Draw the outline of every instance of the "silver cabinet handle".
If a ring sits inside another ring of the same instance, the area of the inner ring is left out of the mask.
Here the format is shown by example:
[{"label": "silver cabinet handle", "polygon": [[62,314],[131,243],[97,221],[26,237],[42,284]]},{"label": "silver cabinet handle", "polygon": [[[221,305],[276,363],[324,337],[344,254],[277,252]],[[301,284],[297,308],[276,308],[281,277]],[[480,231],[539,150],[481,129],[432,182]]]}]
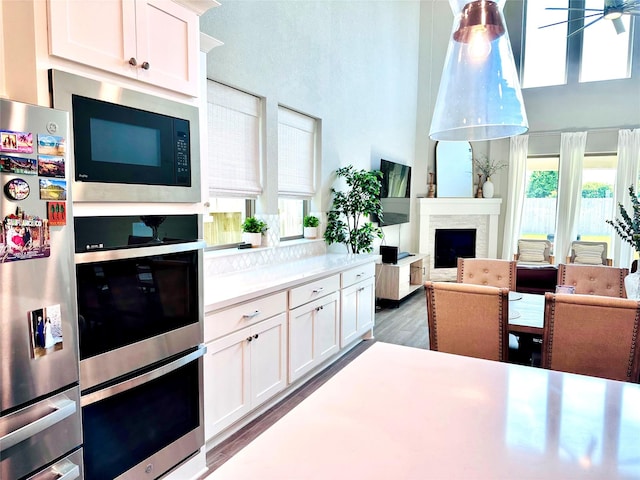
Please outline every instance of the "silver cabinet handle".
[{"label": "silver cabinet handle", "polygon": [[57,480],[74,480],[80,477],[80,471],[79,466],[72,463],[73,462],[67,462],[71,465],[64,471],[58,471],[57,473],[54,468],[54,472],[62,475]]},{"label": "silver cabinet handle", "polygon": [[122,382],[86,395],[81,398],[81,406],[86,406],[109,397],[123,392],[144,384],[161,376],[171,372],[203,356],[207,350],[206,346],[200,346],[198,349],[165,365],[151,371],[126,380]]},{"label": "silver cabinet handle", "polygon": [[149,70],[150,66],[149,62],[146,62],[146,61],[142,63],[141,68],[145,70]]},{"label": "silver cabinet handle", "polygon": [[254,312],[248,314],[244,314],[243,317],[243,318],[247,319],[251,319],[256,317],[260,315],[261,312],[259,310],[255,310]]},{"label": "silver cabinet handle", "polygon": [[0,438],[0,452],[4,451],[29,438],[49,428],[59,422],[72,415],[76,412],[77,408],[76,402],[64,396],[52,399],[49,403],[54,409],[54,411],[29,424],[19,428],[11,432]]},{"label": "silver cabinet handle", "polygon": [[312,292],[313,293],[319,293],[323,291],[325,289],[322,287],[318,287],[320,288],[313,289]]},{"label": "silver cabinet handle", "polygon": [[137,59],[136,61],[135,57],[131,57],[128,62],[131,66],[137,66]]}]

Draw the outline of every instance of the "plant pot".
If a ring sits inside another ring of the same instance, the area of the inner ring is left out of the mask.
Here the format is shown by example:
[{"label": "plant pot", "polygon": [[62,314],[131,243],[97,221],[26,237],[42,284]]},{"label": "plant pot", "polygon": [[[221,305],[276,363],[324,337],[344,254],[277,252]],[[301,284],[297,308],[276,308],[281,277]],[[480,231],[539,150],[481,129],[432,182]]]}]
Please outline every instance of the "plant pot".
[{"label": "plant pot", "polygon": [[640,299],[640,270],[630,274],[625,277],[624,282],[625,289],[627,298],[633,299],[637,300]]},{"label": "plant pot", "polygon": [[261,233],[257,233],[243,232],[242,235],[242,241],[246,243],[250,243],[254,248],[257,247],[261,247],[262,235]]},{"label": "plant pot", "polygon": [[303,229],[304,237],[309,239],[313,239],[317,238],[318,231],[318,227],[304,227]]},{"label": "plant pot", "polygon": [[491,180],[489,176],[482,187],[482,194],[484,198],[493,198],[494,194],[494,185]]}]

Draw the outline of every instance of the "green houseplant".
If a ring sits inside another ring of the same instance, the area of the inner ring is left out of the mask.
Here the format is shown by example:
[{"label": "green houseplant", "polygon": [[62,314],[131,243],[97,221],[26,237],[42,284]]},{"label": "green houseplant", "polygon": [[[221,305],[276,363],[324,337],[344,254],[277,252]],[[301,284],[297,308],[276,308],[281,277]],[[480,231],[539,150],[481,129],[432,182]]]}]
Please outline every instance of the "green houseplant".
[{"label": "green houseplant", "polygon": [[250,243],[253,247],[257,247],[261,246],[262,239],[262,235],[266,232],[268,228],[267,224],[263,221],[252,216],[246,218],[242,224],[242,229],[243,233],[242,237],[242,241],[246,243]]},{"label": "green houseplant", "polygon": [[313,215],[306,215],[303,219],[303,227],[304,237],[307,238],[313,239],[317,237],[317,232],[319,224],[319,218]]},{"label": "green houseplant", "polygon": [[333,200],[331,209],[328,213],[327,226],[324,234],[324,238],[327,244],[344,243],[349,253],[368,253],[372,251],[374,237],[382,238],[383,234],[382,229],[375,226],[364,218],[373,214],[382,219],[382,208],[380,200],[380,195],[382,172],[378,171],[355,170],[353,165],[336,169],[336,177],[345,179],[348,189],[344,191],[338,191],[332,187]]},{"label": "green houseplant", "polygon": [[[622,203],[618,203],[620,217],[613,220],[604,220],[607,224],[611,225],[622,240],[630,245],[636,252],[640,252],[640,201],[635,192],[634,187],[632,184],[628,189],[633,211],[631,215],[626,210]],[[625,287],[627,298],[640,299],[640,270],[628,275],[625,279]]]}]

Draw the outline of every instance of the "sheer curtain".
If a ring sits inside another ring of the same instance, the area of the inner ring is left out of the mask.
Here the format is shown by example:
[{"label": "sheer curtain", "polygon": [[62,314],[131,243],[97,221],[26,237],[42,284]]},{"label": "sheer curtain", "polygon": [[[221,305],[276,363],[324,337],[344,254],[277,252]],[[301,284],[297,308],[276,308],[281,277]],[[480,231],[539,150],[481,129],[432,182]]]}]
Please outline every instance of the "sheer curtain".
[{"label": "sheer curtain", "polygon": [[510,138],[509,171],[509,188],[507,198],[507,204],[504,228],[504,237],[502,251],[502,259],[511,260],[516,252],[516,245],[520,230],[525,191],[526,171],[526,163],[528,151],[529,135],[521,135]]},{"label": "sheer curtain", "polygon": [[561,133],[561,143],[559,167],[558,194],[554,252],[557,261],[563,263],[568,255],[571,242],[576,239],[582,187],[582,175],[587,132]]},{"label": "sheer curtain", "polygon": [[[631,214],[632,210],[628,189],[632,183],[637,188],[638,169],[640,162],[640,129],[633,130],[620,130],[618,136],[618,163],[614,197],[616,205],[620,203],[624,206],[627,212]],[[614,233],[613,238],[613,262],[615,266],[629,268],[631,265],[633,257],[633,249],[629,244],[622,242],[619,236]],[[618,208],[616,208],[616,217],[620,218]]]}]

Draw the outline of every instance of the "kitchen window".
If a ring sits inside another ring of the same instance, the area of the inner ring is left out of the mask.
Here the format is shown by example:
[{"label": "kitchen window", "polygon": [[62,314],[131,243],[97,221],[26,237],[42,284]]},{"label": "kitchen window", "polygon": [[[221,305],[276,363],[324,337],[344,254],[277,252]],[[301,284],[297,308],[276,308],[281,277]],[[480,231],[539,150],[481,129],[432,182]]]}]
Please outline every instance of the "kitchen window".
[{"label": "kitchen window", "polygon": [[256,199],[262,192],[261,176],[263,103],[261,98],[234,88],[209,80],[207,93],[208,141],[208,160],[206,165],[209,191],[209,212],[204,217],[204,237],[209,247],[224,248],[236,245],[241,242],[242,223],[246,217],[254,213]]}]

